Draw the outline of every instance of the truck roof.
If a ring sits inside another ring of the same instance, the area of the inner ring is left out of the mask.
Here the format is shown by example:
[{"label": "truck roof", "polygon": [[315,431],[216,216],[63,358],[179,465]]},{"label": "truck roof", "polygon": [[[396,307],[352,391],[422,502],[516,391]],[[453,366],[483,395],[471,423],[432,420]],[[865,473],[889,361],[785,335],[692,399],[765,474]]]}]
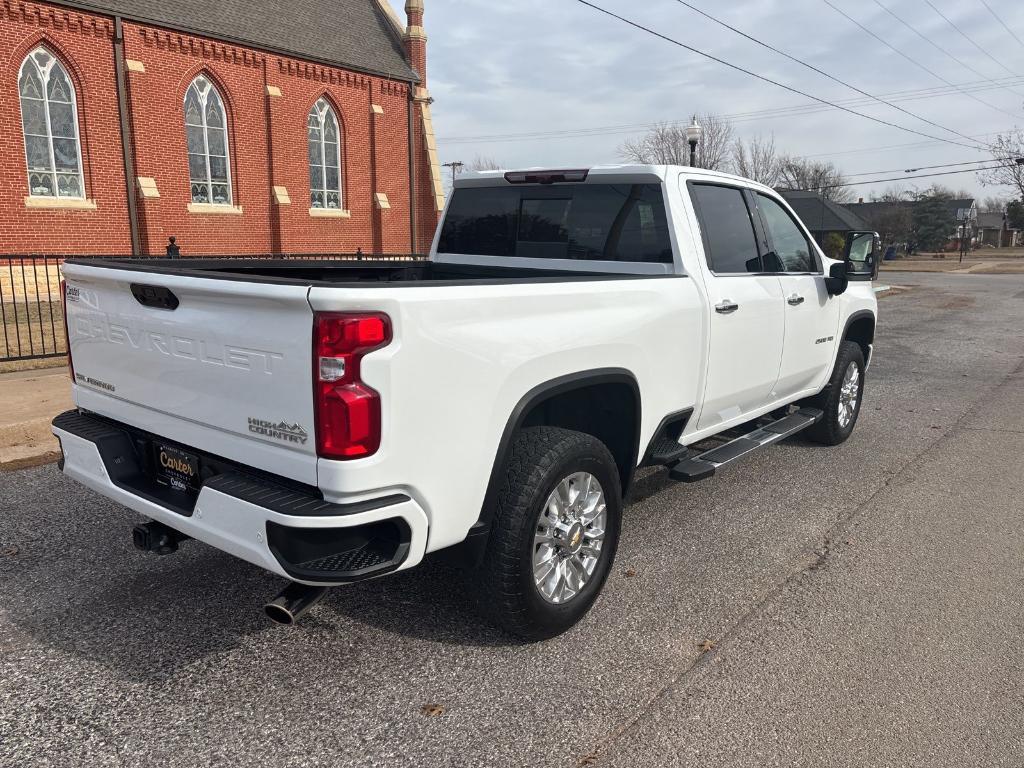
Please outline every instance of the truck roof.
[{"label": "truck roof", "polygon": [[[674,165],[634,164],[607,164],[587,167],[578,166],[572,169],[579,172],[587,171],[587,180],[620,181],[629,180],[659,182],[663,181],[671,174],[677,173],[704,178],[713,177],[726,181],[740,182],[746,186],[753,186],[768,190],[769,188],[750,179],[732,174],[717,171]],[[491,186],[498,182],[504,182],[506,174],[552,174],[569,170],[568,166],[554,167],[535,166],[473,172],[462,175],[455,180],[454,188]]]}]

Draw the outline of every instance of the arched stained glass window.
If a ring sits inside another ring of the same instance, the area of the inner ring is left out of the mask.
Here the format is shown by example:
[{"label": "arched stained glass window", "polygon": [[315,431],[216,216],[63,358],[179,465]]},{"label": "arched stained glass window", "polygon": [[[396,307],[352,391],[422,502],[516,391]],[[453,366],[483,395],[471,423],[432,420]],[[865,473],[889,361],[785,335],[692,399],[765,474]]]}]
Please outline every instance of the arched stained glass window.
[{"label": "arched stained glass window", "polygon": [[340,148],[342,141],[340,126],[334,111],[326,99],[320,98],[312,107],[308,116],[308,140],[310,175],[310,192],[311,208],[342,209]]},{"label": "arched stained glass window", "polygon": [[184,103],[185,126],[188,151],[191,198],[194,203],[208,203],[222,205],[232,205],[232,199],[226,113],[221,96],[208,78],[201,74],[192,83],[186,92]]},{"label": "arched stained glass window", "polygon": [[64,67],[47,49],[40,47],[32,51],[22,64],[19,76],[19,89],[28,178],[29,195],[39,197],[84,198],[85,193],[83,180],[76,100],[73,84]]}]

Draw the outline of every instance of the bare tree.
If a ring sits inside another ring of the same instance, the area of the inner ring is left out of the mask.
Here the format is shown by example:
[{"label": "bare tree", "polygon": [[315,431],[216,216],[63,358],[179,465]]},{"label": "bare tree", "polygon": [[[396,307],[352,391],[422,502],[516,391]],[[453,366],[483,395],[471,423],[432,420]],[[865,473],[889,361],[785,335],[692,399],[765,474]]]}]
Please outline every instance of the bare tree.
[{"label": "bare tree", "polygon": [[697,166],[709,170],[725,170],[728,163],[733,137],[733,127],[727,119],[717,115],[706,113],[696,116],[697,123],[701,126],[701,138],[697,148]]},{"label": "bare tree", "polygon": [[483,171],[500,170],[506,167],[504,164],[492,157],[477,154],[469,165],[467,170],[478,172]]},{"label": "bare tree", "polygon": [[618,153],[625,161],[644,164],[684,165],[688,163],[689,150],[683,128],[676,123],[656,123],[646,134],[639,138],[628,140],[619,147]]},{"label": "bare tree", "polygon": [[880,234],[885,244],[907,242],[913,239],[912,228],[911,203],[916,197],[916,192],[901,185],[887,188],[884,192],[872,194],[871,201],[890,203],[885,206],[867,206],[864,210],[856,209],[856,213],[870,226]]},{"label": "bare tree", "polygon": [[934,183],[924,190],[916,190],[914,195],[949,200],[973,199],[974,195],[970,191],[963,188],[957,189],[945,186],[940,183]]},{"label": "bare tree", "polygon": [[[687,123],[675,123],[663,122],[657,124],[643,136],[638,139],[627,141],[619,147],[619,155],[628,162],[663,165],[689,165],[690,148],[685,135]],[[733,129],[729,122],[717,115],[706,114],[695,117],[701,128],[701,138],[697,146],[697,167],[720,171],[727,165],[733,138]]]},{"label": "bare tree", "polygon": [[873,192],[870,196],[870,202],[887,202],[892,203],[909,201],[913,199],[914,193],[911,189],[903,185],[889,186],[882,193]]},{"label": "bare tree", "polygon": [[979,205],[979,211],[986,213],[1003,213],[1011,199],[1009,196],[988,196],[983,199]]},{"label": "bare tree", "polygon": [[853,193],[847,182],[847,178],[839,168],[832,163],[815,161],[800,157],[786,156],[780,162],[779,178],[777,185],[778,189],[813,191],[830,201],[844,203],[852,201]]},{"label": "bare tree", "polygon": [[999,161],[1000,165],[979,174],[981,182],[987,186],[999,186],[1012,188],[1014,196],[1024,199],[1024,164],[1019,164],[1015,161],[1024,157],[1024,129],[1014,128],[1006,133],[998,135],[989,148],[994,160]]},{"label": "bare tree", "polygon": [[760,136],[752,138],[746,143],[740,138],[736,138],[732,147],[732,169],[737,174],[769,186],[775,186],[779,180],[780,166],[780,158],[776,150],[774,134],[766,139]]}]

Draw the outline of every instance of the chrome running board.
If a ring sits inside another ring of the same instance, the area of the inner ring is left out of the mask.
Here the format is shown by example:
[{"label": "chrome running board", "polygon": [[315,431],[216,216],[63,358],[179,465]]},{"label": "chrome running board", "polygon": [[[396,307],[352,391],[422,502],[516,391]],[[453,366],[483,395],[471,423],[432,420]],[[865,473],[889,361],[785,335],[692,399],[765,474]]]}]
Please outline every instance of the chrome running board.
[{"label": "chrome running board", "polygon": [[683,482],[696,482],[712,476],[718,468],[735,461],[752,452],[780,441],[817,423],[824,416],[823,411],[812,408],[803,408],[778,420],[757,428],[724,444],[689,458],[684,459],[672,465],[669,474],[672,479]]}]

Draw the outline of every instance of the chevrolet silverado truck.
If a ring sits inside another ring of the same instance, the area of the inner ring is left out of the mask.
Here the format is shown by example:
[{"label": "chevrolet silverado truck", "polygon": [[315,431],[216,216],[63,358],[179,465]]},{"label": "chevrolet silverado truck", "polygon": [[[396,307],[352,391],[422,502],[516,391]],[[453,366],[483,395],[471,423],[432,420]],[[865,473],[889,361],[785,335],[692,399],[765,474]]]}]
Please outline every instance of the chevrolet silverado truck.
[{"label": "chevrolet silverado truck", "polygon": [[254,260],[68,260],[64,266],[68,345],[75,407],[53,421],[66,475],[149,519],[133,529],[136,547],[166,555],[187,539],[196,539],[288,579],[288,586],[265,610],[278,622],[293,623],[330,587],[417,567],[426,554],[447,550],[475,569],[481,608],[506,630],[528,639],[548,638],[573,626],[593,605],[614,563],[626,494],[639,467],[662,466],[678,482],[702,481],[741,457],[799,432],[826,446],[846,441],[857,423],[875,331],[877,305],[870,282],[878,247],[873,233],[850,233],[844,261],[829,260],[784,200],[769,188],[731,175],[674,166],[607,166],[587,169],[485,173],[457,180],[427,260],[418,262]]}]

